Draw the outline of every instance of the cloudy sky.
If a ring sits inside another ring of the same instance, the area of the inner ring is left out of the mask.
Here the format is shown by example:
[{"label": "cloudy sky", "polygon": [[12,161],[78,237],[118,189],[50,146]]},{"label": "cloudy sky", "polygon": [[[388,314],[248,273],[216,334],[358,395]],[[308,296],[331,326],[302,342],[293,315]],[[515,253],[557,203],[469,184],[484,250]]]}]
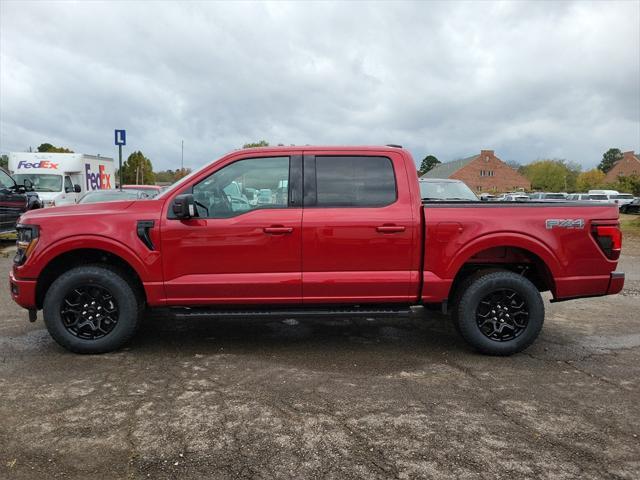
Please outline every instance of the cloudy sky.
[{"label": "cloudy sky", "polygon": [[45,142],[69,147],[78,152],[117,156],[113,141],[113,128],[127,128],[128,142],[125,153],[138,148],[153,160],[156,169],[180,167],[180,141],[185,140],[185,166],[196,167],[250,141],[265,139],[274,144],[404,144],[418,160],[430,152],[445,161],[476,153],[481,149],[495,149],[500,158],[525,163],[540,158],[564,158],[592,168],[609,147],[640,151],[640,1],[608,2],[463,2],[245,3],[120,1],[62,2],[0,0],[0,152],[21,151]]}]

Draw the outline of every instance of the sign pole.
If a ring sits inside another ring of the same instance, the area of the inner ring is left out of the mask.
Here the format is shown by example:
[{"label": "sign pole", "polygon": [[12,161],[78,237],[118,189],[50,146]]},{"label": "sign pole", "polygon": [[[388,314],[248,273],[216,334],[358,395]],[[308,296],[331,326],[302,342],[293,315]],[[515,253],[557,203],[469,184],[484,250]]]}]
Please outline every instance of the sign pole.
[{"label": "sign pole", "polygon": [[122,192],[122,145],[119,145],[119,187]]},{"label": "sign pole", "polygon": [[122,146],[126,144],[126,130],[117,130],[117,128],[114,132],[115,136],[115,143],[119,148],[119,187],[122,192],[123,181],[122,162]]}]

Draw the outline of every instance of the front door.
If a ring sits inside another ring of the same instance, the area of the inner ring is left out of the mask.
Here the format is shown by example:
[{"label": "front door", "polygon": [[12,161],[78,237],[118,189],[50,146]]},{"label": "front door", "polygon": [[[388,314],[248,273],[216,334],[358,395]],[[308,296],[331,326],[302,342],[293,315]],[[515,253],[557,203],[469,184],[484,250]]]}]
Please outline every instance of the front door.
[{"label": "front door", "polygon": [[187,220],[171,218],[171,208],[163,224],[161,236],[165,290],[168,304],[245,304],[249,303],[286,304],[301,302],[301,257],[302,213],[300,197],[301,169],[301,155],[244,158],[228,163],[189,188],[196,202],[197,216]]}]

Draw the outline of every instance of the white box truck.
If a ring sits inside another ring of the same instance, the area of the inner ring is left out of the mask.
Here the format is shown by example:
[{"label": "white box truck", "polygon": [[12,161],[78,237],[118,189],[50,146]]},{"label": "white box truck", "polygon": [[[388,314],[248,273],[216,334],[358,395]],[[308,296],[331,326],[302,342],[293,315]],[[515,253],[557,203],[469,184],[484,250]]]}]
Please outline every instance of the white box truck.
[{"label": "white box truck", "polygon": [[18,184],[23,185],[26,179],[30,182],[42,201],[45,207],[76,203],[85,192],[101,189],[114,189],[116,180],[114,162],[112,158],[74,153],[46,153],[10,152],[8,166]]}]

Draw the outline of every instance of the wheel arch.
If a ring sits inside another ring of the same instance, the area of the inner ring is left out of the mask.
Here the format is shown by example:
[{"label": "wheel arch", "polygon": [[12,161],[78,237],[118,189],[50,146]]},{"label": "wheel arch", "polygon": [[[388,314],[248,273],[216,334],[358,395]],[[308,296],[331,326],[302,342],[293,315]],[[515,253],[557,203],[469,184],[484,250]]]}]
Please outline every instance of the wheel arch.
[{"label": "wheel arch", "polygon": [[36,292],[36,308],[42,308],[44,297],[52,282],[61,274],[80,265],[95,264],[104,264],[117,269],[124,274],[145,302],[147,297],[144,286],[144,265],[137,255],[125,246],[112,240],[101,237],[70,238],[67,242],[59,242],[53,245],[41,254],[38,263],[45,265],[37,275]]},{"label": "wheel arch", "polygon": [[543,243],[521,234],[514,234],[507,236],[502,235],[483,237],[464,247],[449,265],[447,278],[453,278],[448,298],[452,300],[456,292],[457,287],[463,283],[466,278],[481,270],[498,269],[510,270],[523,275],[531,280],[540,291],[550,290],[555,296],[556,288],[554,278],[560,275],[561,266],[559,261],[551,250]]}]

